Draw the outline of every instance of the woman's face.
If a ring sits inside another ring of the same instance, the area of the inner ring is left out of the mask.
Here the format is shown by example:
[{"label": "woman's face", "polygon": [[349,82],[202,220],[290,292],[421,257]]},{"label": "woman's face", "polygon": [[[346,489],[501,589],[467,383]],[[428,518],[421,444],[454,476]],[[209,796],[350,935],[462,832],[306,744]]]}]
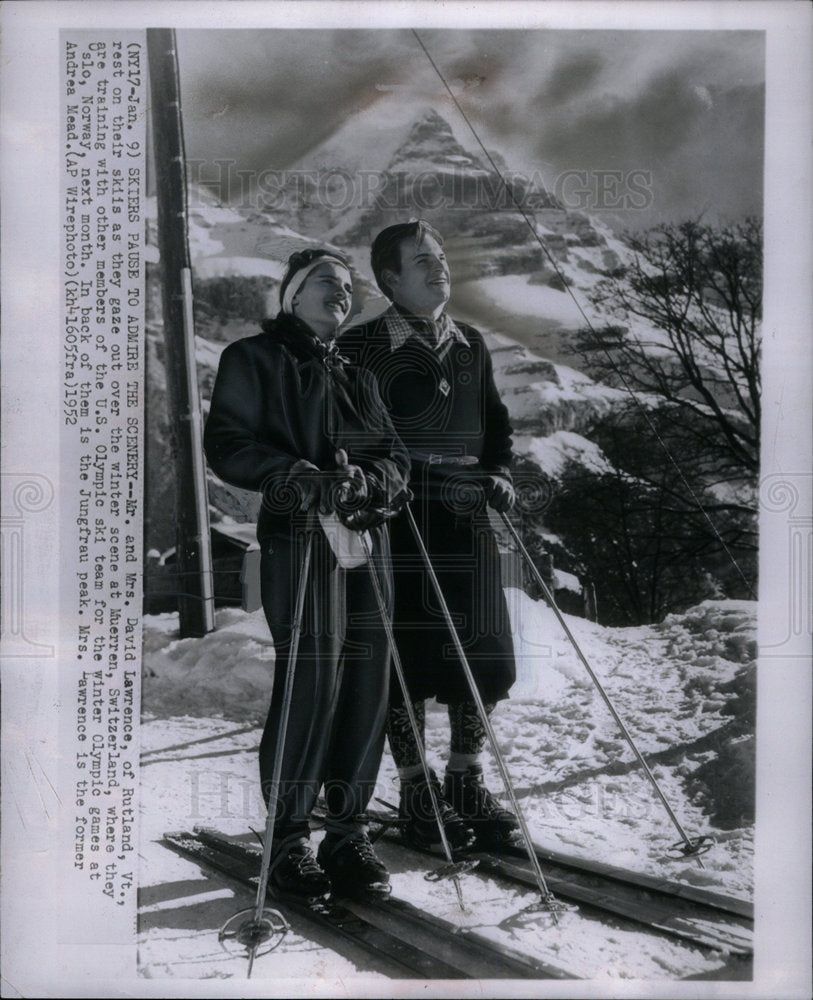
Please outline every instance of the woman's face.
[{"label": "woman's face", "polygon": [[292,305],[294,315],[308,325],[320,339],[325,339],[333,335],[349,313],[352,299],[352,281],[348,270],[336,261],[326,261],[311,272],[293,298]]}]

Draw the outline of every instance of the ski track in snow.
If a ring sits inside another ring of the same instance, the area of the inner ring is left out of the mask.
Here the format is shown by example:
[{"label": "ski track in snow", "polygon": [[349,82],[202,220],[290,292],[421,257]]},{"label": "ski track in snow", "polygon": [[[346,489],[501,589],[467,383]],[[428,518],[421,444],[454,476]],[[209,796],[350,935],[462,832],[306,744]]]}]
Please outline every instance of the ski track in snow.
[{"label": "ski track in snow", "polygon": [[[563,852],[709,887],[746,899],[751,894],[753,826],[746,820],[730,829],[715,827],[702,799],[687,792],[686,777],[716,757],[720,733],[731,724],[729,681],[740,694],[743,671],[754,655],[755,605],[736,601],[708,602],[654,626],[611,630],[569,615],[566,620],[689,835],[714,834],[718,841],[700,869],[695,860],[665,861],[664,851],[679,838],[552,612],[519,591],[507,591],[518,660],[518,679],[510,699],[497,706],[493,725],[534,838],[545,846]],[[217,943],[217,930],[236,910],[254,905],[252,894],[172,853],[158,842],[163,832],[206,824],[234,834],[264,827],[264,811],[259,795],[256,754],[273,675],[273,649],[261,613],[219,610],[217,631],[202,639],[178,640],[175,615],[146,617],[143,697],[139,949],[140,968],[145,977],[239,978],[245,975],[245,959],[224,953]],[[477,874],[463,879],[469,914],[461,916],[451,882],[429,883],[422,876],[433,860],[396,852],[384,842],[379,851],[390,868],[395,893],[454,923],[468,926],[555,965],[594,980],[666,980],[715,972],[726,956],[638,930],[633,924],[569,912],[555,928],[548,917],[521,913],[537,894]],[[300,919],[277,951],[257,961],[253,978],[315,978],[327,989],[360,976],[386,979],[360,949],[331,950],[321,936]],[[442,772],[449,743],[446,709],[430,701],[427,714],[427,748],[431,764]],[[397,779],[388,751],[382,763],[376,795],[397,802]],[[745,763],[736,776],[743,801],[752,793],[753,773]],[[498,769],[487,753],[486,778],[492,790],[502,789]],[[734,740],[748,737],[747,727]]]}]

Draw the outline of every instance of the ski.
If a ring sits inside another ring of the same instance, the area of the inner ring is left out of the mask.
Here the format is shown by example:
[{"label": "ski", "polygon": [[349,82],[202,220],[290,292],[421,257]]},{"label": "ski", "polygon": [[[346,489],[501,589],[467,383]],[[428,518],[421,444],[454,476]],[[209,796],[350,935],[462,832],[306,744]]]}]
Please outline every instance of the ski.
[{"label": "ski", "polygon": [[[309,901],[299,897],[288,895],[275,897],[273,901],[289,914],[298,916],[328,932],[335,943],[352,942],[380,959],[396,975],[408,975],[419,978],[461,978],[458,969],[420,952],[407,942],[381,932],[342,906],[323,900]],[[212,869],[255,891],[259,880],[260,856],[242,858],[205,842],[193,832],[173,832],[164,834],[163,842],[173,850],[199,863],[202,867]]]},{"label": "ski", "polygon": [[[691,901],[721,912],[730,914],[752,923],[754,919],[754,905],[745,900],[700,887],[676,882],[657,876],[621,868],[605,863],[583,859],[534,844],[534,848],[540,860],[576,871],[589,872],[598,876],[628,883],[656,892]],[[517,857],[521,856],[521,848],[509,842],[504,848],[504,853]]]},{"label": "ski", "polygon": [[[557,897],[607,912],[647,926],[657,931],[702,945],[740,955],[750,955],[753,951],[753,923],[744,913],[732,913],[732,909],[747,909],[748,904],[728,897],[650,876],[557,854],[534,844],[538,859],[545,867],[546,881]],[[472,850],[465,855],[478,862],[477,870],[529,888],[536,888],[536,878],[525,857],[525,845],[508,842],[497,851]],[[421,854],[437,857],[436,851],[422,849],[409,843],[403,836],[402,823],[391,813],[368,810],[366,816],[373,826],[371,837],[383,836]]]},{"label": "ski", "polygon": [[[518,952],[477,932],[462,928],[429,914],[394,896],[358,899],[342,898],[309,902],[300,898],[269,893],[269,899],[290,915],[294,914],[316,924],[339,940],[352,941],[388,964],[396,976],[432,979],[562,979],[579,977]],[[168,847],[252,889],[256,889],[262,856],[260,846],[246,837],[230,837],[212,829],[196,828],[194,832],[166,833],[162,839]]]}]

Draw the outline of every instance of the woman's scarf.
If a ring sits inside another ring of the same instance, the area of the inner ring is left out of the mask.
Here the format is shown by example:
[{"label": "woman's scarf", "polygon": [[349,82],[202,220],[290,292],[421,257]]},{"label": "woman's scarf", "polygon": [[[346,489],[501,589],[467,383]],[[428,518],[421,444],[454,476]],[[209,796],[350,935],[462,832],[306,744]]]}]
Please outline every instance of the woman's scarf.
[{"label": "woman's scarf", "polygon": [[265,320],[262,325],[263,331],[285,347],[300,361],[320,361],[328,375],[340,386],[346,390],[350,389],[350,383],[344,366],[350,362],[339,353],[337,340],[334,336],[327,341],[320,340],[304,322],[291,314],[281,313],[272,319]]}]

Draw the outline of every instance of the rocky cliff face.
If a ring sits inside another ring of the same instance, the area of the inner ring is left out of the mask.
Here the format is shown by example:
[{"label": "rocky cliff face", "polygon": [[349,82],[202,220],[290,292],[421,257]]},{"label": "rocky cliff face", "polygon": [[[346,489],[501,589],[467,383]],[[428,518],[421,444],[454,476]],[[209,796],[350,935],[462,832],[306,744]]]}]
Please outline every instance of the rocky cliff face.
[{"label": "rocky cliff face", "polygon": [[441,232],[454,252],[453,263],[457,265],[456,281],[483,274],[530,273],[540,257],[533,226],[537,211],[562,211],[553,195],[523,177],[509,172],[499,155],[465,148],[454,136],[449,123],[431,108],[413,123],[378,178],[379,188],[353,216],[348,213],[335,228],[335,241],[347,246],[368,245],[378,231],[387,226],[411,218],[424,218]]},{"label": "rocky cliff face", "polygon": [[[538,274],[548,252],[559,262],[582,266],[573,248],[604,248],[603,267],[618,266],[617,251],[609,245],[606,232],[585,214],[567,211],[539,180],[510,171],[498,152],[485,153],[471,139],[468,147],[456,137],[447,119],[429,107],[413,120],[377,129],[366,111],[344,125],[341,135],[322,144],[280,178],[278,187],[256,196],[267,205],[266,212],[298,232],[316,240],[325,238],[350,251],[364,253],[376,234],[386,226],[412,218],[424,218],[441,231],[446,239],[457,282],[497,274]],[[363,157],[358,150],[367,142],[370,155]]]}]

